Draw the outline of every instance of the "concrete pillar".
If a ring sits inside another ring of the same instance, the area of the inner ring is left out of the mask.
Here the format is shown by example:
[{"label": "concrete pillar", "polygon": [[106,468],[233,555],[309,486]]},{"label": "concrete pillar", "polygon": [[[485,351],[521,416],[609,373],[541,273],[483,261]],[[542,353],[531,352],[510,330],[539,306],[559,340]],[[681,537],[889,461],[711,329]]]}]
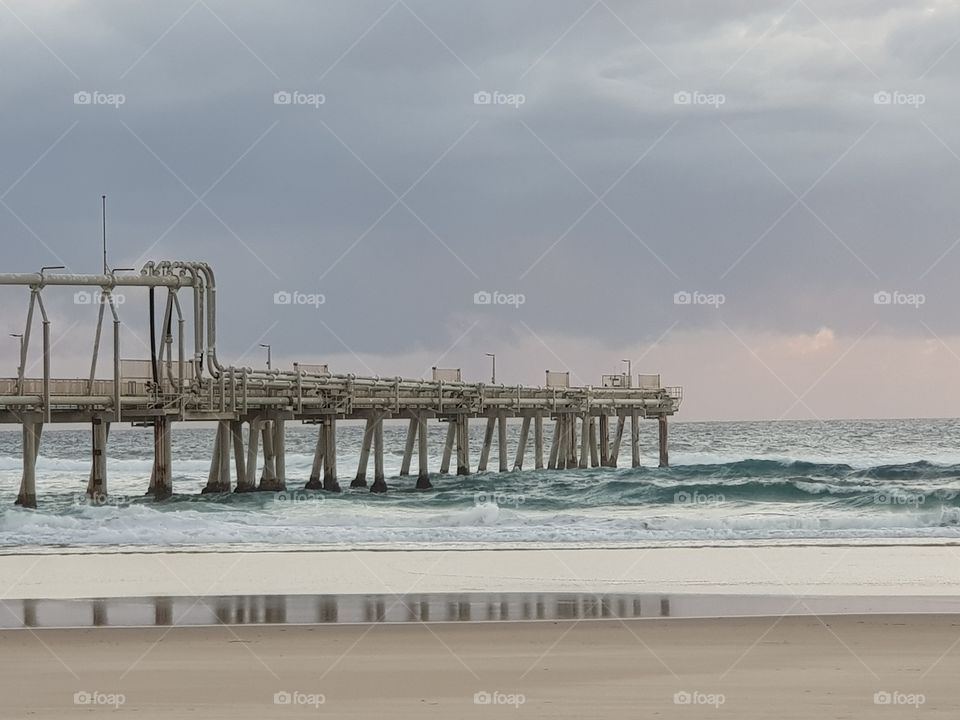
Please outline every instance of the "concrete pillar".
[{"label": "concrete pillar", "polygon": [[249,421],[247,455],[247,459],[245,465],[246,474],[243,482],[237,484],[235,492],[250,492],[257,490],[256,479],[257,465],[259,450],[259,443],[262,430],[262,422],[260,418],[254,417]]},{"label": "concrete pillar", "polygon": [[639,418],[637,410],[635,408],[631,413],[631,464],[634,468],[640,466],[639,432]]},{"label": "concrete pillar", "polygon": [[418,427],[418,422],[416,417],[412,417],[409,422],[405,448],[401,465],[400,476],[408,476],[412,460],[412,456]]},{"label": "concrete pillar", "polygon": [[522,470],[523,463],[525,458],[526,447],[528,438],[531,420],[530,416],[525,416],[522,420],[521,428],[518,441],[518,446],[514,466],[514,470]]},{"label": "concrete pillar", "polygon": [[324,467],[323,490],[330,492],[341,493],[341,488],[338,481],[337,472],[336,419],[334,416],[329,416],[324,421],[326,441],[323,463]]},{"label": "concrete pillar", "polygon": [[419,442],[418,452],[419,470],[416,488],[422,490],[431,489],[432,485],[429,478],[428,459],[428,450],[427,419],[425,414],[421,413],[418,418],[418,428],[417,430]]},{"label": "concrete pillar", "polygon": [[97,417],[92,420],[92,454],[91,471],[86,494],[96,505],[106,502],[107,494],[106,461],[107,423],[101,418]]},{"label": "concrete pillar", "polygon": [[323,488],[321,479],[326,448],[326,426],[322,421],[318,426],[317,438],[310,476],[305,486],[305,490],[319,490]]},{"label": "concrete pillar", "polygon": [[366,421],[359,459],[357,473],[354,479],[351,483],[351,488],[367,487],[366,473],[369,462],[369,456],[375,430],[375,418],[369,417]]},{"label": "concrete pillar", "polygon": [[[584,414],[581,419],[580,457],[579,458],[579,468],[584,469],[588,468],[588,462],[590,426],[588,417]],[[577,421],[574,418],[574,423]]]},{"label": "concrete pillar", "polygon": [[496,424],[496,416],[491,416],[487,418],[482,447],[477,468],[477,472],[485,472],[488,467],[488,461],[492,446],[492,441]]},{"label": "concrete pillar", "polygon": [[609,432],[609,416],[605,414],[600,416],[600,462],[601,466],[609,466],[610,441]]},{"label": "concrete pillar", "polygon": [[543,417],[541,412],[537,411],[534,417],[535,435],[535,469],[543,469],[544,465],[544,447],[543,424]]},{"label": "concrete pillar", "polygon": [[457,429],[457,424],[452,421],[448,421],[447,426],[447,433],[444,445],[442,460],[440,470],[440,474],[448,474],[453,450],[456,439]]},{"label": "concrete pillar", "polygon": [[617,467],[618,463],[619,453],[622,443],[626,420],[626,416],[621,414],[617,419],[617,426],[612,447],[611,445],[609,459],[611,467]]},{"label": "concrete pillar", "polygon": [[597,425],[596,418],[591,416],[588,421],[589,437],[590,461],[591,467],[595,468],[600,465],[597,435]]},{"label": "concrete pillar", "polygon": [[23,468],[20,489],[15,504],[27,508],[36,508],[36,489],[35,485],[36,473],[36,463],[39,451],[40,440],[43,424],[24,420],[22,427],[22,448]]},{"label": "concrete pillar", "polygon": [[172,470],[171,466],[172,456],[170,430],[170,420],[165,415],[155,418],[153,426],[154,436],[154,460],[148,492],[156,500],[161,500],[169,497],[172,493]]},{"label": "concrete pillar", "polygon": [[568,451],[566,468],[572,468],[576,467],[578,463],[577,448],[577,432],[576,417],[572,414],[567,414],[566,418],[567,430],[567,451]]},{"label": "concrete pillar", "polygon": [[387,487],[384,476],[384,451],[383,428],[383,416],[376,420],[374,435],[374,445],[375,473],[374,482],[371,488],[371,492],[376,493],[383,493],[387,492]]},{"label": "concrete pillar", "polygon": [[505,412],[500,412],[498,416],[498,441],[499,463],[499,472],[503,473],[509,470],[507,446],[507,429],[506,424],[507,418]]},{"label": "concrete pillar", "polygon": [[559,463],[559,450],[562,440],[562,416],[558,415],[555,419],[551,443],[551,447],[548,465],[548,469],[558,469]]},{"label": "concrete pillar", "polygon": [[457,475],[471,475],[470,464],[469,437],[469,419],[465,414],[459,416],[459,426],[458,459],[458,466]]},{"label": "concrete pillar", "polygon": [[276,492],[285,490],[285,459],[284,455],[285,429],[283,420],[277,419],[265,421],[262,426],[262,433],[264,464],[258,490]]},{"label": "concrete pillar", "polygon": [[659,467],[669,467],[668,440],[668,422],[666,416],[660,416],[658,419],[659,455]]},{"label": "concrete pillar", "polygon": [[236,476],[236,481],[237,487],[246,480],[245,458],[242,426],[242,422],[238,420],[229,421],[229,432],[232,440],[234,456],[234,461]]}]

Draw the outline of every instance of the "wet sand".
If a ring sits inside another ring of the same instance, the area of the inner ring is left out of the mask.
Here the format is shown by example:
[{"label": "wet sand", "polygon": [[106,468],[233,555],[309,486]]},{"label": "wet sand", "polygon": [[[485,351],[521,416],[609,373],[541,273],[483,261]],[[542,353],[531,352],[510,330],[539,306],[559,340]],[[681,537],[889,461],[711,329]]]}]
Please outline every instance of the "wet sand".
[{"label": "wet sand", "polygon": [[485,592],[528,592],[657,593],[870,596],[919,595],[960,596],[960,548],[948,545],[746,546],[612,549],[404,550],[400,551],[342,550],[254,551],[248,550],[81,552],[0,555],[0,599],[28,599],[179,596]]},{"label": "wet sand", "polygon": [[579,622],[180,627],[131,629],[9,630],[0,632],[0,717],[50,718],[121,713],[138,718],[390,717],[403,718],[518,717],[625,718],[632,717],[831,718],[913,717],[954,718],[960,695],[956,679],[960,671],[960,615],[926,615],[646,620],[598,620]]}]

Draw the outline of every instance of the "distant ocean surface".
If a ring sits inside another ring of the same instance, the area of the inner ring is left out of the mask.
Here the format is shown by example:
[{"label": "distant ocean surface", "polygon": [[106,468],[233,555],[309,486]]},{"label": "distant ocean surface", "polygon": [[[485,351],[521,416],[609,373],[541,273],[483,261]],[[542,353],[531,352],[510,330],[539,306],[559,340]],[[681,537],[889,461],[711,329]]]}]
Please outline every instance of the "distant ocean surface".
[{"label": "distant ocean surface", "polygon": [[[632,469],[626,437],[618,468],[433,476],[434,490],[415,491],[415,477],[398,478],[406,424],[385,425],[388,495],[348,489],[356,467],[363,427],[343,424],[338,433],[341,495],[301,491],[310,471],[316,430],[308,426],[287,426],[287,493],[199,495],[206,481],[214,434],[213,429],[178,427],[173,432],[174,497],[159,503],[144,497],[152,461],[152,432],[148,429],[114,428],[110,435],[108,468],[109,505],[94,508],[81,500],[89,471],[89,431],[45,430],[37,472],[38,510],[24,510],[13,506],[20,480],[20,432],[0,430],[0,549],[28,546],[159,547],[223,545],[398,546],[470,545],[521,546],[525,544],[579,546],[640,545],[664,542],[709,542],[792,540],[960,539],[960,420],[895,420],[881,421],[671,423],[671,468],[656,468],[656,422],[644,423],[641,436],[643,467]],[[439,468],[445,426],[431,426],[431,472]],[[471,430],[472,463],[475,468],[484,429],[475,421]],[[508,433],[511,467],[519,428],[517,424]],[[497,467],[495,444],[490,466]]]}]

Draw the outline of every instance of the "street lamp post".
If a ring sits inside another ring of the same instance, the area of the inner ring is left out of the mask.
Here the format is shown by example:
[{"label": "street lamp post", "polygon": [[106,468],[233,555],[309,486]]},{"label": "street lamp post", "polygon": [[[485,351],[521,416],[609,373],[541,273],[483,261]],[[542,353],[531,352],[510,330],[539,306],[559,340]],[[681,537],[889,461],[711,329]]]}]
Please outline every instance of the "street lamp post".
[{"label": "street lamp post", "polygon": [[485,353],[486,356],[491,358],[492,362],[492,367],[491,384],[496,384],[496,353]]},{"label": "street lamp post", "polygon": [[266,344],[260,343],[259,346],[267,350],[267,358],[266,363],[268,371],[272,369],[272,355],[271,357],[272,348],[271,344]]},{"label": "street lamp post", "polygon": [[621,361],[627,364],[627,386],[628,388],[632,387],[632,361],[629,359],[624,359]]}]

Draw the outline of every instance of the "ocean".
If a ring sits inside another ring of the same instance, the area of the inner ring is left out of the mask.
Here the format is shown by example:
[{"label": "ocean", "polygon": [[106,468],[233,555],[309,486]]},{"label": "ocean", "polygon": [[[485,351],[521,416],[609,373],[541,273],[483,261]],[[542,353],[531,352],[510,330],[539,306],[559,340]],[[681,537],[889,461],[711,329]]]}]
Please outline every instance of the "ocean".
[{"label": "ocean", "polygon": [[[641,435],[642,467],[632,469],[626,440],[618,468],[476,473],[467,477],[433,475],[434,490],[415,491],[415,477],[398,478],[406,425],[398,422],[385,424],[386,470],[390,490],[385,496],[348,488],[356,467],[363,427],[344,423],[339,429],[339,476],[343,494],[302,491],[310,471],[316,429],[288,424],[287,493],[199,495],[206,480],[214,434],[211,428],[176,427],[173,432],[173,497],[160,503],[144,496],[152,463],[152,433],[146,429],[116,427],[110,433],[108,469],[109,503],[93,507],[82,498],[89,471],[89,431],[48,429],[43,436],[37,471],[38,509],[26,510],[13,506],[21,472],[18,430],[0,431],[0,548],[127,547],[167,548],[222,546],[416,547],[639,546],[662,544],[834,540],[839,541],[960,539],[960,450],[951,441],[960,435],[960,419],[740,422],[673,422],[670,427],[671,468],[656,468],[656,423],[644,423]],[[431,472],[439,467],[445,426],[431,426]],[[483,428],[475,421],[471,430],[472,463],[475,469]],[[519,427],[508,428],[511,467]],[[496,444],[490,466],[496,467]]]}]

